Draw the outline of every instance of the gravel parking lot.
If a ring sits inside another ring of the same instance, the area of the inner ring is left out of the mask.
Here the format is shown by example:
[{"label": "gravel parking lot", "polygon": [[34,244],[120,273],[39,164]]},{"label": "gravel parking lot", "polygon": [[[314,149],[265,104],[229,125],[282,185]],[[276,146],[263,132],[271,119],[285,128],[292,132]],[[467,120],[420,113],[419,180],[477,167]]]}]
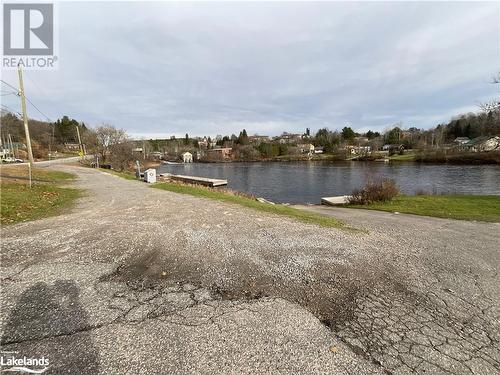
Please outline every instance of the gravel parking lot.
[{"label": "gravel parking lot", "polygon": [[498,374],[500,370],[499,288],[500,224],[458,221],[369,211],[316,207],[300,207],[336,217],[368,232],[355,233],[313,226],[226,203],[152,189],[140,182],[129,181],[95,170],[66,165],[56,167],[79,175],[74,185],[87,190],[74,209],[60,216],[3,228],[2,232],[2,350],[17,350],[27,355],[49,354],[53,372],[108,373],[275,373]]}]

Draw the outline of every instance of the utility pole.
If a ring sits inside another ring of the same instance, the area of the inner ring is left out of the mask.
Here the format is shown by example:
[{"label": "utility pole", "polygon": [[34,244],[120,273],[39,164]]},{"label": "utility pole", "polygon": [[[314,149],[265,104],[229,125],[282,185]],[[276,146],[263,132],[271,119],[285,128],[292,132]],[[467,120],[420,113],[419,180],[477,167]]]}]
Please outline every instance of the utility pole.
[{"label": "utility pole", "polygon": [[85,153],[85,151],[83,147],[80,135],[79,128],[80,127],[76,126],[77,135],[78,137],[79,147],[82,158],[84,157]]},{"label": "utility pole", "polygon": [[26,108],[26,102],[24,90],[22,71],[21,66],[18,66],[18,71],[19,83],[21,99],[21,104],[23,116],[23,120],[24,124],[26,140],[28,151],[29,163],[32,168],[34,165],[34,160],[32,150],[28,124],[28,118]]}]

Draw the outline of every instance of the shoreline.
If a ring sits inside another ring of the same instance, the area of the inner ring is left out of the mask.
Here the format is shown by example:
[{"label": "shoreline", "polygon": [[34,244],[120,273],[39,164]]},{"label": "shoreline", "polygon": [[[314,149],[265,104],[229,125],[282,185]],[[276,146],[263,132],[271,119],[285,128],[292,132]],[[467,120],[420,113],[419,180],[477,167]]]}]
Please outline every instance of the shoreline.
[{"label": "shoreline", "polygon": [[[199,160],[195,162],[199,164],[236,163],[251,163],[302,162],[338,163],[351,162],[373,162],[378,163],[382,162],[401,163],[430,164],[470,165],[496,165],[500,164],[500,152],[495,152],[491,153],[480,153],[452,155],[438,155],[438,156],[415,153],[387,156],[389,155],[367,156],[359,156],[347,159],[337,155],[325,155],[321,157],[285,156],[280,157],[245,160],[219,160],[215,161]],[[161,161],[159,164],[163,164]]]},{"label": "shoreline", "polygon": [[[215,161],[198,161],[191,163],[185,163],[179,162],[179,165],[190,164],[220,164],[243,163],[321,163],[327,163],[331,164],[352,162],[365,163],[373,163],[380,164],[383,160],[367,160],[345,159],[330,160],[328,159],[323,160],[317,159],[303,160],[305,159],[285,159],[281,160],[271,159],[264,159],[260,160],[237,160]],[[413,160],[406,160],[390,159],[385,163],[394,163],[398,164],[401,163],[410,164],[408,163],[423,165],[441,165],[445,164],[452,165],[476,166],[483,165],[500,165],[498,162],[489,162],[471,161],[467,162],[457,161],[444,161],[442,162],[434,160],[425,161]],[[168,164],[162,162],[154,164],[157,167]]]}]

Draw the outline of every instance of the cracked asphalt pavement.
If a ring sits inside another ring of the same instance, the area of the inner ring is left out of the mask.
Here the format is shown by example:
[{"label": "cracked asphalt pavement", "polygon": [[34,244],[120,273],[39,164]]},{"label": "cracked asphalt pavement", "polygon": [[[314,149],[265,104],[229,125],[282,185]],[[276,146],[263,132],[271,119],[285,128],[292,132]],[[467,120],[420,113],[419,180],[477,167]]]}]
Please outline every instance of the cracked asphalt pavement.
[{"label": "cracked asphalt pavement", "polygon": [[192,373],[474,374],[500,374],[499,265],[500,224],[447,220],[371,211],[320,207],[301,207],[343,219],[352,226],[369,230],[358,233],[319,227],[225,203],[153,189],[140,182],[125,180],[99,171],[66,165],[56,167],[79,175],[74,185],[87,191],[71,211],[55,217],[2,228],[1,271],[1,308],[0,313],[2,350],[32,357],[44,356],[50,359],[49,373],[117,374]]}]

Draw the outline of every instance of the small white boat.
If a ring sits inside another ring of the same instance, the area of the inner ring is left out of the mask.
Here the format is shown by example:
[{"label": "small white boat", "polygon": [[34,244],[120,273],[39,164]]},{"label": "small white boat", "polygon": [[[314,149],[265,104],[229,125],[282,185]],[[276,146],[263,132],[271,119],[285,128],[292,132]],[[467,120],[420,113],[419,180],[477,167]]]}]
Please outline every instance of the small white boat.
[{"label": "small white boat", "polygon": [[182,163],[167,161],[163,161],[164,164],[171,165],[181,165]]}]

